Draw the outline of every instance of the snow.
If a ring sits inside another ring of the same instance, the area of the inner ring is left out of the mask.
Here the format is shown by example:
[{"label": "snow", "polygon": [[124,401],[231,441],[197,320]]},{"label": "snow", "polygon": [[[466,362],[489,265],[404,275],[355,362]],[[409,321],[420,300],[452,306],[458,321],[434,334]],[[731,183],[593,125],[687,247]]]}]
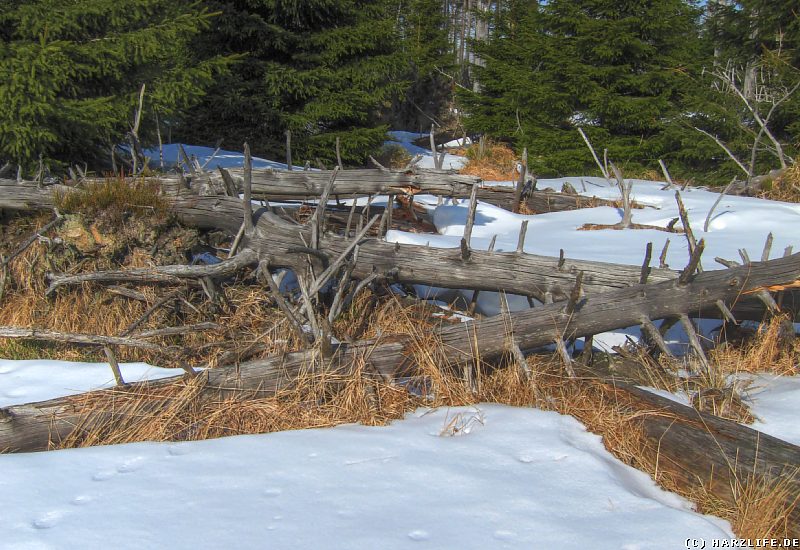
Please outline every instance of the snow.
[{"label": "snow", "polygon": [[[0,359],[0,407],[44,400],[81,393],[89,390],[113,387],[116,383],[108,363],[85,363],[43,360],[26,360],[16,361]],[[152,380],[183,374],[181,370],[154,367],[144,363],[120,363],[120,371],[125,381],[129,383],[147,379]]]},{"label": "snow", "polygon": [[752,424],[752,428],[796,445],[800,445],[800,424],[797,420],[798,408],[800,404],[800,377],[781,376],[768,374],[747,375],[752,382],[749,388],[747,403],[758,420]]},{"label": "snow", "polygon": [[[403,131],[391,131],[389,134],[391,139],[384,143],[389,144],[398,144],[403,146],[412,156],[419,155],[423,157],[416,165],[421,168],[434,168],[435,164],[433,155],[430,149],[418,146],[413,143],[417,139],[429,137],[429,134]],[[466,158],[446,152],[442,168],[448,170],[460,170],[466,163]]]},{"label": "snow", "polygon": [[[181,158],[179,147],[183,145],[185,153],[190,159],[195,158],[205,170],[215,170],[219,167],[226,168],[236,168],[244,166],[244,155],[240,152],[219,149],[215,156],[215,149],[210,147],[183,144],[165,144],[162,149],[165,168],[170,169],[180,164]],[[264,169],[271,168],[277,170],[287,170],[287,164],[252,156],[253,169]],[[162,154],[158,148],[152,148],[144,151],[144,155],[150,159],[150,165],[154,168],[160,167],[160,155]],[[293,165],[295,170],[303,170],[303,167]]]},{"label": "snow", "polygon": [[143,443],[0,457],[0,530],[3,548],[107,548],[111,543],[116,548],[342,548],[475,548],[682,548],[685,538],[721,539],[733,536],[727,522],[693,512],[686,501],[657,487],[646,475],[610,457],[598,436],[588,433],[576,420],[551,412],[482,404],[476,408],[421,410],[387,427],[350,426],[173,444]]},{"label": "snow", "polygon": [[[585,224],[614,224],[622,220],[622,210],[611,207],[601,207],[528,216],[515,214],[489,204],[480,203],[473,228],[473,249],[486,248],[493,235],[497,235],[496,250],[515,250],[522,221],[529,220],[524,248],[526,252],[557,257],[562,248],[567,258],[641,265],[647,243],[653,242],[655,266],[666,239],[670,240],[666,263],[674,269],[682,269],[688,261],[688,245],[684,235],[651,229],[605,230],[580,231]],[[706,241],[703,267],[707,270],[724,268],[712,260],[716,257],[739,261],[739,249],[744,248],[753,259],[760,259],[768,233],[773,233],[772,258],[779,257],[788,245],[797,248],[800,225],[800,205],[747,197],[725,196],[715,208],[707,231],[703,231],[705,219],[720,194],[703,189],[692,188],[680,191],[695,237]],[[633,180],[633,201],[647,207],[631,211],[634,223],[664,228],[679,215],[674,189],[662,190],[663,183]],[[434,210],[434,222],[439,233],[453,238],[437,241],[443,246],[457,247],[466,225],[467,200],[449,201]],[[563,184],[569,182],[582,194],[613,200],[620,200],[620,192],[616,185],[601,178],[562,178],[538,181],[537,189],[550,188],[560,190]],[[683,224],[678,220],[676,227],[681,228]]]}]

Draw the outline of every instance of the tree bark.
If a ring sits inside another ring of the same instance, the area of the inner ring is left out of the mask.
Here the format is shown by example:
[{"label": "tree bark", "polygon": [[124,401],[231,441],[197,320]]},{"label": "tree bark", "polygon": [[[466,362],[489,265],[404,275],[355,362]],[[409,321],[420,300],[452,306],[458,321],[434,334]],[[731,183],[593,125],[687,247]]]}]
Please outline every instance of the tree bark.
[{"label": "tree bark", "polygon": [[783,505],[789,512],[787,535],[794,538],[800,537],[800,480],[794,473],[800,471],[800,447],[734,422],[704,413],[631,385],[617,382],[605,382],[604,388],[612,393],[617,401],[638,412],[638,422],[647,441],[652,460],[658,464],[659,477],[665,476],[685,490],[707,491],[730,506],[736,506],[736,493],[750,483],[779,480],[789,485]]}]

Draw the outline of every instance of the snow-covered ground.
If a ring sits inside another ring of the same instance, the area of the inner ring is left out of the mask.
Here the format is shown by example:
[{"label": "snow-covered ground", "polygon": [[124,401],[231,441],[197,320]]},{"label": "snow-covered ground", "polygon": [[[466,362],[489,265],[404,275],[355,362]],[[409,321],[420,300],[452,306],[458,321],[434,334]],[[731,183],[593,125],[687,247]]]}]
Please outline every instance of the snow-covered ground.
[{"label": "snow-covered ground", "polygon": [[[225,150],[216,150],[211,147],[183,144],[184,150],[189,159],[195,159],[206,170],[215,170],[220,167],[225,168],[231,168],[242,167],[244,162],[244,155],[240,152]],[[144,151],[144,155],[150,159],[150,165],[155,169],[159,169],[163,157],[164,168],[168,170],[174,168],[183,162],[179,148],[181,144],[166,144],[161,148],[152,148]],[[253,168],[258,169],[272,168],[278,170],[286,170],[287,164],[253,156],[252,161]],[[296,166],[292,163],[295,170],[302,170],[303,166]],[[184,169],[188,170],[184,165]]]},{"label": "snow-covered ground", "polygon": [[721,539],[732,536],[728,523],[692,512],[686,501],[655,486],[649,477],[609,456],[598,436],[588,433],[576,420],[550,412],[483,404],[476,408],[421,410],[385,428],[351,426],[175,444],[136,444],[0,457],[0,548],[294,548],[347,549],[455,548],[464,549],[509,548],[683,548],[685,538]]},{"label": "snow-covered ground", "polygon": [[[413,142],[421,138],[426,138],[430,134],[401,131],[390,131],[390,140],[385,143],[390,144],[398,144],[404,147],[413,156],[422,155],[422,159],[416,165],[422,168],[434,168],[435,164],[433,155],[430,149],[416,145]],[[467,163],[464,157],[446,153],[443,163],[442,168],[445,169],[459,170]]]},{"label": "snow-covered ground", "polygon": [[[0,457],[0,548],[147,548],[151,547],[208,548],[227,546],[246,548],[544,548],[683,548],[686,538],[730,538],[730,527],[720,520],[695,514],[687,502],[656,487],[649,477],[622,464],[574,419],[532,409],[482,405],[477,408],[422,410],[385,428],[353,426],[174,444],[136,444]],[[606,207],[534,216],[515,215],[490,205],[479,204],[471,246],[485,249],[496,234],[498,250],[515,249],[521,221],[529,220],[525,251],[557,256],[563,248],[567,257],[641,265],[647,241],[654,244],[654,259],[670,238],[667,262],[674,270],[684,267],[688,258],[685,236],[654,230],[578,231],[584,223],[613,224],[622,219],[619,209]],[[718,269],[714,256],[737,260],[741,247],[758,260],[768,233],[775,237],[771,257],[781,256],[788,245],[800,251],[800,206],[731,196],[721,199],[704,232],[703,224],[718,195],[698,188],[681,191],[696,237],[707,239],[703,268]],[[65,395],[114,383],[107,364],[0,361],[0,406]],[[760,375],[753,382],[750,394],[758,429],[800,445],[795,411],[800,403],[800,379]],[[423,235],[391,231],[387,237],[393,241],[457,248],[464,229],[467,201],[447,201],[439,206],[436,197],[418,197],[431,211],[439,235]],[[634,211],[633,222],[664,227],[678,215],[673,189],[663,191],[661,182],[634,181],[633,198],[648,208]],[[567,180],[582,194],[618,199],[619,189],[600,177],[541,180],[537,187],[559,189]],[[170,375],[175,371],[123,364],[126,381]],[[393,139],[425,157],[422,162],[433,167],[431,152],[410,143],[422,134],[394,132]],[[207,167],[241,165],[241,153],[220,151]],[[595,339],[610,346],[638,333],[634,327]],[[497,295],[482,292],[480,305],[485,313],[497,312]],[[213,149],[193,147],[186,150],[204,164]],[[286,168],[283,164],[258,158],[256,167]],[[680,329],[667,334],[674,347],[683,345]],[[165,157],[177,160],[177,146],[166,146]],[[447,157],[445,167],[459,167],[464,159]],[[525,299],[512,300],[512,308],[528,307]]]},{"label": "snow-covered ground", "polygon": [[794,444],[800,446],[800,424],[798,420],[798,408],[800,408],[800,377],[795,377],[762,374],[755,376],[750,376],[752,382],[748,392],[748,403],[753,404],[751,408],[758,420],[750,426],[755,429]]},{"label": "snow-covered ground", "polygon": [[[110,367],[107,363],[85,363],[45,360],[7,360],[0,358],[0,407],[38,401],[42,401],[58,397],[77,394],[91,390],[114,387],[116,383]],[[124,380],[129,383],[146,379],[152,380],[183,374],[181,370],[155,367],[144,363],[120,363],[120,371]]]}]

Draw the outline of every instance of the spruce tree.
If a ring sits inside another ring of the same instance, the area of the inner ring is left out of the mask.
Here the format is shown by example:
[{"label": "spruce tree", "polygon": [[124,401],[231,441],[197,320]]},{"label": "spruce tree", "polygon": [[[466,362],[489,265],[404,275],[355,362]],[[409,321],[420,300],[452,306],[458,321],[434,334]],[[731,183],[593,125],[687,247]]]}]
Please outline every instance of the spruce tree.
[{"label": "spruce tree", "polygon": [[392,116],[393,123],[402,128],[420,130],[430,126],[432,122],[438,122],[444,115],[452,100],[452,94],[449,74],[454,71],[454,61],[448,36],[447,21],[441,0],[410,0],[400,4],[400,31],[401,46],[407,60],[407,66],[404,80],[410,83],[403,95],[399,97]]},{"label": "spruce tree", "polygon": [[258,154],[282,158],[285,130],[291,130],[294,159],[315,162],[317,158],[330,165],[335,159],[335,139],[340,137],[342,157],[345,163],[360,163],[385,140],[386,126],[381,124],[381,115],[390,108],[393,97],[404,87],[400,78],[405,68],[405,58],[398,44],[396,3],[387,1],[343,0],[235,0],[208,4],[210,8],[223,11],[213,30],[198,41],[197,48],[242,55],[242,59],[229,78],[222,79],[181,130],[181,139],[212,143],[219,139],[233,147],[247,140]]},{"label": "spruce tree", "polygon": [[204,90],[225,67],[227,62],[224,58],[198,59],[188,46],[190,39],[208,27],[210,15],[195,2],[183,0],[33,0],[7,2],[0,14],[0,138],[0,157],[28,166],[40,155],[57,163],[89,162],[95,165],[108,158],[109,147],[122,141],[130,129],[141,86],[146,85],[141,135],[146,135],[148,127],[152,128],[155,113],[168,120],[177,117],[183,109],[198,101]]},{"label": "spruce tree", "polygon": [[582,126],[600,150],[607,148],[609,157],[619,164],[637,167],[654,164],[659,157],[669,156],[688,130],[677,122],[683,115],[693,85],[689,76],[698,57],[697,10],[683,0],[552,0],[541,6],[535,1],[511,1],[491,40],[477,51],[486,61],[485,69],[475,68],[483,89],[480,94],[460,93],[474,128],[528,146],[532,166],[542,174],[580,173],[594,163],[575,127]]}]

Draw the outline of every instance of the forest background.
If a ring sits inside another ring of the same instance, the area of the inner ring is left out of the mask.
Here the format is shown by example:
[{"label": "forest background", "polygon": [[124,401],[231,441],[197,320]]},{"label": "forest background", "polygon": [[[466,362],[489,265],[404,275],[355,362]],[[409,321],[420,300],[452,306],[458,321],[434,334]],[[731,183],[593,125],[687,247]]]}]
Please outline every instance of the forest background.
[{"label": "forest background", "polygon": [[577,128],[628,175],[644,175],[664,161],[674,175],[705,183],[723,183],[743,170],[753,176],[792,162],[800,137],[800,14],[795,0],[548,0],[1,0],[0,5],[0,162],[32,172],[41,166],[55,174],[78,162],[98,171],[111,169],[111,151],[128,142],[133,129],[143,145],[174,141],[239,149],[245,141],[259,157],[282,158],[289,130],[295,162],[333,165],[337,138],[345,165],[361,166],[384,145],[388,128],[437,133],[454,137],[484,135],[522,152],[527,147],[530,170],[540,176],[591,174],[598,169]]}]

